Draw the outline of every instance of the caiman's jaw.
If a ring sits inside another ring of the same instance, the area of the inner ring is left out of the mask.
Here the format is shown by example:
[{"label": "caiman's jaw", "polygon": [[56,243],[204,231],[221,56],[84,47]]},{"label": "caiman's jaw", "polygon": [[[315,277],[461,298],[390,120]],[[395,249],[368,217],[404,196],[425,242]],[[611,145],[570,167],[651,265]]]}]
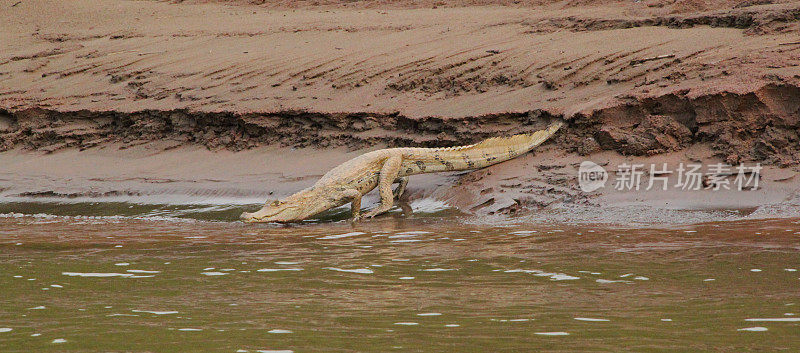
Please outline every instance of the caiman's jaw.
[{"label": "caiman's jaw", "polygon": [[298,199],[290,197],[289,199],[282,201],[275,201],[269,202],[261,209],[255,212],[251,213],[244,212],[239,218],[246,223],[265,222],[272,222],[283,223],[298,222],[316,214],[329,208],[328,203],[322,202],[306,202],[305,199]]},{"label": "caiman's jaw", "polygon": [[278,201],[272,201],[274,202],[269,202],[261,209],[252,213],[244,212],[239,218],[246,223],[265,222],[291,222],[304,219],[293,214],[298,208],[298,206],[290,205],[284,202]]},{"label": "caiman's jaw", "polygon": [[266,214],[262,213],[263,209],[253,213],[244,212],[240,217],[241,220],[246,223],[269,222],[273,222],[284,223],[296,221],[303,219],[301,218],[295,218],[284,214],[283,210],[280,211],[274,214]]},{"label": "caiman's jaw", "polygon": [[253,213],[243,212],[240,217],[241,220],[246,223],[266,222],[270,222],[263,219],[266,217],[259,217],[254,215],[256,214]]},{"label": "caiman's jaw", "polygon": [[240,218],[246,223],[263,222],[276,222],[281,223],[298,222],[337,205],[332,205],[330,197],[322,197],[319,195],[328,195],[332,193],[328,192],[321,192],[317,189],[309,188],[288,197],[282,200],[276,200],[267,202],[264,207],[257,211],[252,213],[243,213]]}]

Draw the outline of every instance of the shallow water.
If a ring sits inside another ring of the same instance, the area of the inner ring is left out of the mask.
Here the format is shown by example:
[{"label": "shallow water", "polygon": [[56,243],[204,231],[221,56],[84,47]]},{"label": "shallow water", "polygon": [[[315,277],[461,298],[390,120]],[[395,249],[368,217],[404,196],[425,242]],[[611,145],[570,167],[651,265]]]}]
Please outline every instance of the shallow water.
[{"label": "shallow water", "polygon": [[[800,339],[800,220],[766,220],[716,223],[661,229],[634,229],[551,224],[490,226],[468,225],[451,218],[432,217],[402,218],[391,216],[356,225],[331,221],[295,226],[248,225],[224,221],[242,210],[231,208],[223,214],[178,218],[112,217],[117,211],[75,210],[74,214],[33,216],[5,213],[0,218],[0,352],[54,351],[256,352],[261,351],[328,352],[379,351],[422,352],[463,351],[477,352],[560,351],[716,351],[773,350],[798,351]],[[137,209],[135,215],[153,213]],[[106,217],[81,217],[83,213]]]}]

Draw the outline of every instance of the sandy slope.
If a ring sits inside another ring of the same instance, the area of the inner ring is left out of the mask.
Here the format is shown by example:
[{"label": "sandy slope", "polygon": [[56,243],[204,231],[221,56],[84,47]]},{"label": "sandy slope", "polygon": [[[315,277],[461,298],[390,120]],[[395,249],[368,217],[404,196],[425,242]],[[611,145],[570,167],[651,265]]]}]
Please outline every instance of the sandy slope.
[{"label": "sandy slope", "polygon": [[[520,129],[539,117],[566,117],[571,124],[539,153],[473,173],[422,177],[412,184],[411,197],[443,199],[469,213],[512,214],[527,210],[575,205],[590,207],[581,219],[625,219],[641,206],[669,209],[745,208],[759,216],[798,214],[796,170],[800,156],[800,6],[791,2],[668,1],[477,2],[332,1],[304,2],[197,1],[177,2],[99,0],[1,0],[0,9],[0,63],[0,151],[0,198],[8,200],[26,196],[148,198],[155,200],[229,199],[240,203],[285,194],[310,184],[330,167],[370,148],[401,145],[457,145]],[[575,165],[586,158],[610,163],[652,161],[761,162],[771,165],[763,190],[749,194],[618,193],[608,190],[592,195],[582,195],[577,186]],[[661,211],[635,215],[662,219]],[[596,206],[622,206],[611,214]]]},{"label": "sandy slope", "polygon": [[[427,9],[319,9],[277,10],[254,6],[195,5],[113,0],[41,1],[29,0],[10,8],[15,1],[3,1],[0,14],[2,46],[0,57],[0,106],[15,109],[36,105],[61,110],[129,110],[186,108],[205,111],[270,112],[294,109],[328,112],[356,111],[397,112],[407,116],[472,116],[499,112],[543,109],[558,112],[592,105],[615,96],[633,94],[653,95],[688,87],[698,92],[723,89],[745,90],[780,79],[797,83],[798,45],[780,45],[798,41],[797,22],[784,22],[781,16],[795,16],[797,5],[783,4],[711,11],[716,17],[753,13],[751,23],[723,22],[718,28],[704,25],[677,29],[663,25],[622,28],[662,17],[646,13],[638,15],[626,6],[547,8],[476,7]],[[664,16],[683,27],[699,21],[697,13]]]}]

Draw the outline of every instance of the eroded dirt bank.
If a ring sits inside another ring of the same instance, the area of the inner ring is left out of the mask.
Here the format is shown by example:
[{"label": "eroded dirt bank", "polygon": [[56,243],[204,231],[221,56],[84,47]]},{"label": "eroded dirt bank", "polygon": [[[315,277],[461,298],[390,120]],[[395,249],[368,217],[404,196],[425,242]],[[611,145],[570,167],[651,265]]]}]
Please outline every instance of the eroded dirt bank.
[{"label": "eroded dirt bank", "polygon": [[127,112],[62,112],[35,108],[16,111],[0,110],[0,151],[18,148],[25,150],[51,152],[67,148],[86,149],[109,143],[120,143],[122,147],[156,141],[171,141],[175,147],[185,144],[199,145],[214,150],[224,149],[238,151],[262,146],[303,147],[323,148],[344,146],[353,149],[375,146],[406,146],[443,147],[474,143],[482,139],[536,130],[552,119],[564,119],[569,123],[552,142],[564,151],[585,155],[608,150],[631,156],[648,156],[681,150],[698,143],[709,143],[717,156],[730,164],[753,161],[792,167],[800,163],[800,86],[770,84],[750,92],[740,94],[727,92],[691,97],[686,90],[655,97],[627,97],[610,102],[601,108],[583,110],[567,115],[538,110],[521,113],[510,113],[458,118],[427,117],[411,118],[398,114],[285,112],[268,114],[191,112],[187,110]]}]

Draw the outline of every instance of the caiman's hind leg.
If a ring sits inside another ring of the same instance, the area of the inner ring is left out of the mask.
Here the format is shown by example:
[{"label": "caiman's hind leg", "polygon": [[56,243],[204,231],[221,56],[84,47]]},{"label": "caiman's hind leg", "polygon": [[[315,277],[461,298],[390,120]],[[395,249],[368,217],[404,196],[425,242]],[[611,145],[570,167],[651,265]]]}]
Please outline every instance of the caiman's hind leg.
[{"label": "caiman's hind leg", "polygon": [[403,217],[409,217],[413,212],[413,210],[407,201],[408,200],[401,199],[406,189],[406,187],[409,181],[409,177],[400,177],[395,181],[400,184],[394,191],[394,198],[398,206],[401,208]]},{"label": "caiman's hind leg", "polygon": [[392,183],[396,180],[399,172],[402,160],[402,157],[398,156],[394,156],[387,159],[380,172],[379,184],[378,185],[380,197],[380,205],[374,209],[368,212],[363,216],[366,218],[370,218],[387,211],[393,207],[394,195],[391,187]]},{"label": "caiman's hind leg", "polygon": [[345,191],[343,195],[343,199],[351,199],[351,218],[353,221],[357,221],[361,219],[360,211],[361,205],[361,200],[363,195],[357,190],[353,189]]},{"label": "caiman's hind leg", "polygon": [[407,177],[401,177],[394,181],[399,184],[397,188],[393,191],[394,199],[398,199],[402,196],[406,189],[407,185],[409,181],[409,177],[405,176]]}]

